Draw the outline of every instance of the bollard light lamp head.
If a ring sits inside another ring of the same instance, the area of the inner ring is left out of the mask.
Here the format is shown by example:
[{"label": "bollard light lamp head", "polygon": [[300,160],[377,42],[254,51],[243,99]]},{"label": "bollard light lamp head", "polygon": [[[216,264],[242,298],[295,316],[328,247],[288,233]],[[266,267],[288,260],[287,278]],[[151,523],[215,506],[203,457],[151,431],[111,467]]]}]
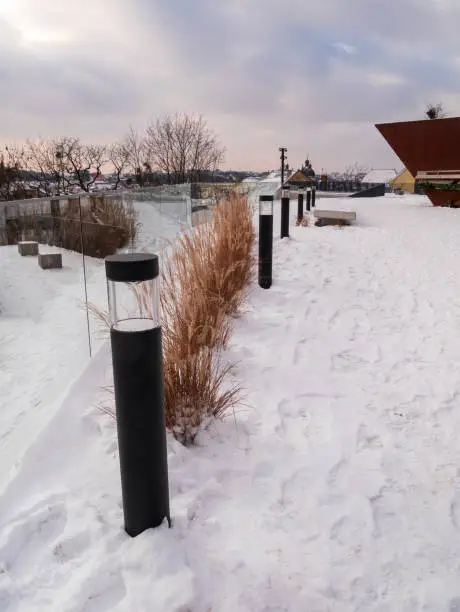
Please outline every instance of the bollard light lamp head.
[{"label": "bollard light lamp head", "polygon": [[124,332],[134,333],[156,328],[160,326],[159,264],[158,255],[149,253],[122,253],[106,257],[105,262],[108,295],[109,315],[111,328]]},{"label": "bollard light lamp head", "polygon": [[283,185],[282,188],[281,193],[281,197],[284,198],[289,198],[291,192],[290,185]]},{"label": "bollard light lamp head", "polygon": [[273,215],[273,203],[274,197],[271,195],[260,195],[259,198],[259,215],[264,216]]}]

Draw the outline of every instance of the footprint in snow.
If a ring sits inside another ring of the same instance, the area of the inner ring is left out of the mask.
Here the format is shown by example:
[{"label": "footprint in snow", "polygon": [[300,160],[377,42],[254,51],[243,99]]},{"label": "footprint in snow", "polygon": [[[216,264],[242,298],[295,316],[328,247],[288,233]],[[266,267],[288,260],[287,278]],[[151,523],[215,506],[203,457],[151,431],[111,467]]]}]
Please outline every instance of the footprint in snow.
[{"label": "footprint in snow", "polygon": [[348,465],[348,459],[342,458],[330,469],[328,479],[328,485],[333,487],[340,486],[341,482],[345,477]]},{"label": "footprint in snow", "polygon": [[95,569],[90,577],[79,586],[78,592],[71,595],[72,601],[66,602],[72,606],[64,608],[70,612],[100,612],[103,610],[111,610],[117,606],[125,597],[127,592],[122,572],[118,569],[114,569],[107,565]]},{"label": "footprint in snow", "polygon": [[370,432],[365,425],[361,424],[358,429],[356,445],[358,451],[370,449],[381,449],[383,445],[381,439],[378,435],[370,433]]},{"label": "footprint in snow", "polygon": [[79,556],[85,549],[89,547],[91,538],[88,532],[81,532],[66,538],[64,538],[54,545],[53,550],[53,555],[61,562],[67,562]]},{"label": "footprint in snow", "polygon": [[362,520],[347,516],[343,516],[333,524],[330,533],[331,540],[347,548],[352,553],[356,555],[360,553],[362,546],[362,542],[366,540],[368,527]]},{"label": "footprint in snow", "polygon": [[286,479],[284,481],[281,487],[281,494],[278,502],[280,507],[284,508],[288,505],[292,504],[297,505],[299,502],[299,496],[301,497],[303,493],[309,493],[312,480],[311,470],[305,468],[301,468],[294,471],[292,475]]},{"label": "footprint in snow", "polygon": [[8,528],[4,530],[4,535],[0,542],[0,556],[6,569],[11,575],[23,577],[30,570],[40,562],[40,557],[49,553],[50,548],[59,536],[63,533],[67,520],[67,513],[64,503],[57,503],[51,506],[45,502],[43,506],[39,507],[29,515],[25,513]]},{"label": "footprint in snow", "polygon": [[305,356],[306,350],[307,340],[303,338],[297,342],[297,345],[295,346],[293,360],[293,365],[297,365],[303,361],[305,360]]}]

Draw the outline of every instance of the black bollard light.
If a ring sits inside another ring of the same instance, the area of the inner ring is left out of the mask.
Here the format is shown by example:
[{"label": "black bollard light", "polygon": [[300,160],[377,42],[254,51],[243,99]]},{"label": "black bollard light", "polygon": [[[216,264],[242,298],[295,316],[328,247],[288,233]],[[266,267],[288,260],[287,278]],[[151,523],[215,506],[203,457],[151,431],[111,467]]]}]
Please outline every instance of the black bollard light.
[{"label": "black bollard light", "polygon": [[290,185],[282,186],[281,211],[281,238],[289,237],[289,226],[290,204]]},{"label": "black bollard light", "polygon": [[302,222],[304,217],[303,202],[304,201],[303,197],[303,193],[298,192],[298,202],[297,221],[297,225],[300,225]]},{"label": "black bollard light", "polygon": [[316,207],[316,186],[313,185],[311,189],[311,207],[314,208]]},{"label": "black bollard light", "polygon": [[269,289],[272,284],[272,260],[273,238],[273,196],[269,195],[261,195],[259,198],[259,270],[258,278],[259,286],[264,289]]},{"label": "black bollard light", "polygon": [[312,194],[311,192],[311,188],[307,187],[306,192],[306,207],[307,211],[310,211],[311,209],[311,198]]},{"label": "black bollard light", "polygon": [[111,329],[111,342],[122,493],[125,529],[132,538],[147,529],[159,526],[165,518],[170,522],[169,495],[164,400],[164,388],[162,354],[162,335],[159,317],[159,264],[157,255],[145,253],[132,253],[108,256],[105,261]]}]

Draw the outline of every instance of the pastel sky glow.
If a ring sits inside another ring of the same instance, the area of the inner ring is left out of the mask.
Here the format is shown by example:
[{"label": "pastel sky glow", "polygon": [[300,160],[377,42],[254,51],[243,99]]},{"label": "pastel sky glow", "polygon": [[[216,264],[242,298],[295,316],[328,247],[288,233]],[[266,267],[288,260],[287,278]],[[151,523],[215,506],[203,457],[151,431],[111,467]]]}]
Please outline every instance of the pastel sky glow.
[{"label": "pastel sky glow", "polygon": [[1,100],[0,140],[5,143],[33,138],[77,135],[90,142],[110,142],[125,135],[130,124],[142,129],[150,119],[167,112],[202,113],[227,148],[226,168],[264,170],[278,166],[278,146],[287,146],[289,165],[298,166],[308,153],[316,170],[339,170],[355,162],[377,168],[399,168],[400,164],[375,128],[374,123],[423,118],[427,102],[442,102],[450,117],[460,114],[460,46],[458,42],[460,0],[314,0],[123,0],[80,0],[77,4],[59,0],[0,0]]}]

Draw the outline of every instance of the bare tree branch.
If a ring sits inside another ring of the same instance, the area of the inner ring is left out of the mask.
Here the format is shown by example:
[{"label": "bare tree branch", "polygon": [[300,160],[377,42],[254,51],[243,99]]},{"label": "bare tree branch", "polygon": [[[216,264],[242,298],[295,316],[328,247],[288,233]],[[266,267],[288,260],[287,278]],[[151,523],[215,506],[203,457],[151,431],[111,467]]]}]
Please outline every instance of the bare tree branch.
[{"label": "bare tree branch", "polygon": [[147,128],[146,145],[152,164],[167,175],[169,183],[198,182],[205,173],[214,172],[223,161],[225,152],[217,138],[209,128],[201,115],[197,117],[186,114],[178,114],[158,119]]},{"label": "bare tree branch", "polygon": [[113,189],[117,189],[120,183],[123,172],[127,169],[130,161],[130,152],[128,148],[125,143],[113,143],[108,150],[108,156],[109,162],[113,165],[114,169],[115,177],[115,183]]},{"label": "bare tree branch", "polygon": [[128,162],[127,167],[135,174],[137,182],[140,186],[144,186],[145,182],[145,171],[150,167],[149,164],[148,152],[146,147],[145,138],[138,134],[135,128],[131,126],[129,132],[124,141],[124,145],[128,152]]},{"label": "bare tree branch", "polygon": [[357,162],[346,167],[344,172],[342,176],[343,180],[352,181],[358,181],[362,179],[369,171],[369,167],[362,165]]}]

